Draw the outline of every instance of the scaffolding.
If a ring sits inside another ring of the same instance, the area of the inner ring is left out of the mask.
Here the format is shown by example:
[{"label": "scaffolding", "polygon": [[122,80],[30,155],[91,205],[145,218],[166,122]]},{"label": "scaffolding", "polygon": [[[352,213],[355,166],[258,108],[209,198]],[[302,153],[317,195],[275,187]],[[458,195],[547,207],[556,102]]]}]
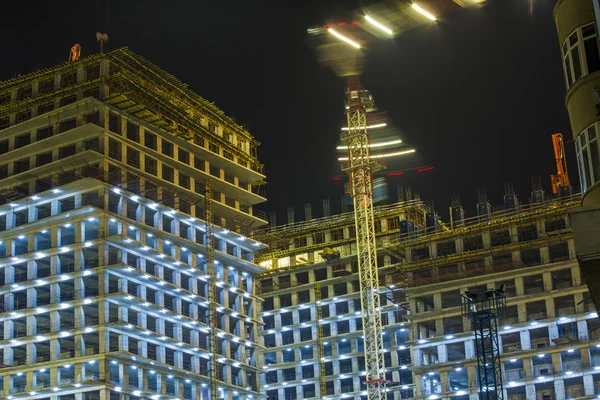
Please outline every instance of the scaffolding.
[{"label": "scaffolding", "polygon": [[[268,245],[269,249],[256,256],[256,262],[285,257],[300,252],[311,252],[321,250],[326,247],[333,247],[356,242],[356,238],[351,237],[314,244],[290,249],[290,246],[294,244],[294,239],[318,233],[323,231],[348,227],[354,228],[354,212],[347,212],[338,215],[314,219],[310,221],[289,224],[257,231],[253,238]],[[375,221],[398,217],[424,224],[425,216],[429,209],[421,200],[411,200],[393,204],[374,207],[374,217]],[[399,227],[385,232],[384,235],[392,235],[400,232]]]}]

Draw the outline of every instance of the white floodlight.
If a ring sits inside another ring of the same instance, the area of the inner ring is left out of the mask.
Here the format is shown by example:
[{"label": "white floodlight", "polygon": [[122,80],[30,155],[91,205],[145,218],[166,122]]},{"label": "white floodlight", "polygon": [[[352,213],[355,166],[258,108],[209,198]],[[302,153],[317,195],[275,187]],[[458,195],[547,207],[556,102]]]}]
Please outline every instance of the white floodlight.
[{"label": "white floodlight", "polygon": [[333,29],[329,28],[328,31],[333,35],[339,39],[343,41],[356,48],[356,49],[360,49],[361,46],[357,43],[350,39],[342,35]]},{"label": "white floodlight", "polygon": [[367,15],[366,14],[365,18],[367,21],[376,27],[390,35],[394,34],[393,33],[393,31],[375,20],[371,17]]},{"label": "white floodlight", "polygon": [[433,21],[437,20],[436,19],[436,17],[416,4],[414,2],[412,5],[412,8],[429,19]]}]

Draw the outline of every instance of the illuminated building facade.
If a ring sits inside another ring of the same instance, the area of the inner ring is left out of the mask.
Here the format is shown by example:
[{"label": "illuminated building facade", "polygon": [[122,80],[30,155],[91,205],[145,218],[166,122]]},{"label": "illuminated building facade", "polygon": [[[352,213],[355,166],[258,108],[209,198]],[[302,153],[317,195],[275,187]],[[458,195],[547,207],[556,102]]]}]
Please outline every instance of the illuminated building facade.
[{"label": "illuminated building facade", "polygon": [[[226,399],[257,399],[260,393],[258,364],[260,298],[256,296],[254,276],[265,270],[254,263],[254,252],[263,245],[249,238],[253,227],[267,222],[253,211],[253,205],[266,200],[249,184],[264,179],[255,152],[257,144],[250,135],[210,103],[190,91],[176,79],[125,48],[0,82],[0,392],[5,399],[91,400],[96,399],[207,399],[211,376],[218,376],[219,393]],[[214,189],[213,211],[215,216],[217,287],[217,326],[209,327],[207,286],[204,187],[209,178]],[[218,336],[218,348],[210,349],[208,338],[211,327]],[[209,358],[217,353],[219,371],[208,371]]]}]

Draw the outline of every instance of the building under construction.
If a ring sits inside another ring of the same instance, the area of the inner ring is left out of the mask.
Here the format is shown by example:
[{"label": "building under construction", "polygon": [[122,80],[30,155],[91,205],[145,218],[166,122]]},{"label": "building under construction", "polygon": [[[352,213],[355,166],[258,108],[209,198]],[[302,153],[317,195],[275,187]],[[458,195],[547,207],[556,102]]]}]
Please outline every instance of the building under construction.
[{"label": "building under construction", "polygon": [[[365,370],[354,214],[346,213],[266,229],[266,218],[253,207],[266,199],[258,192],[265,178],[256,154],[257,143],[245,129],[170,75],[125,48],[84,58],[0,83],[0,335],[0,390],[6,399],[251,399],[366,398]],[[506,296],[506,311],[498,322],[504,399],[541,399],[590,398],[600,394],[600,347],[597,317],[575,258],[567,213],[582,200],[577,194],[549,198],[537,189],[526,206],[509,190],[502,209],[494,212],[481,196],[476,217],[465,219],[461,205],[453,204],[449,225],[417,198],[375,208],[381,312],[387,398],[478,400],[480,389],[472,323],[461,315],[461,294],[500,291]]]},{"label": "building under construction", "polygon": [[204,399],[209,398],[246,399],[259,398],[260,299],[255,292],[255,274],[266,271],[253,262],[254,252],[263,245],[249,238],[255,228],[267,223],[252,207],[266,199],[256,192],[264,178],[256,153],[257,143],[250,134],[211,103],[196,95],[177,79],[125,48],[83,58],[75,54],[72,62],[0,82],[0,332],[0,397],[8,399]]},{"label": "building under construction", "polygon": [[[549,199],[537,190],[529,204],[519,204],[518,197],[508,190],[503,208],[494,212],[482,196],[476,217],[465,219],[462,207],[455,203],[451,210],[452,224],[445,224],[419,199],[375,208],[375,214],[386,374],[388,399],[480,399],[473,325],[461,312],[461,294],[501,291],[506,298],[506,311],[498,321],[499,346],[504,400],[553,400],[597,397],[600,391],[600,324],[575,257],[567,212],[580,204],[581,195]],[[260,295],[263,299],[261,342],[266,349],[262,355],[263,386],[268,399],[332,399],[365,397],[363,339],[353,214],[348,213],[270,228],[255,237],[271,246],[256,257],[259,264],[270,271],[259,278]]]}]

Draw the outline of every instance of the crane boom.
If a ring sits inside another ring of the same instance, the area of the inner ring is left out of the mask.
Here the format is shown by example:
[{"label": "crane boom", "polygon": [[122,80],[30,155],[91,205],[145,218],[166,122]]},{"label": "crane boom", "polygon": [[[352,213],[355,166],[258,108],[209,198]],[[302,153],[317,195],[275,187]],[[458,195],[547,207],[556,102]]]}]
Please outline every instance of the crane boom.
[{"label": "crane boom", "polygon": [[361,300],[366,376],[365,381],[369,400],[385,400],[384,386],[386,385],[384,359],[379,288],[373,208],[373,181],[372,174],[373,164],[370,159],[369,135],[367,131],[366,112],[360,96],[360,79],[358,75],[348,76],[348,103],[346,112],[348,125],[348,130],[342,133],[342,139],[346,142],[348,150],[348,165],[346,169],[350,177],[350,190],[353,198],[354,208],[359,277]]},{"label": "crane boom", "polygon": [[218,325],[217,302],[217,291],[216,287],[217,279],[217,275],[215,269],[214,228],[214,221],[212,205],[212,199],[213,193],[211,180],[207,179],[205,183],[205,210],[206,232],[206,264],[208,279],[208,303],[209,323],[211,331],[209,335],[209,343],[211,355],[209,365],[210,371],[210,400],[214,400],[218,399],[218,390],[217,383],[219,378],[218,367],[218,356],[219,358],[217,329]]},{"label": "crane boom", "polygon": [[570,184],[567,167],[563,137],[562,133],[557,133],[552,135],[553,146],[555,155],[557,171],[557,175],[551,175],[552,185],[552,190],[554,194],[558,194],[558,190],[559,186],[569,186]]}]

